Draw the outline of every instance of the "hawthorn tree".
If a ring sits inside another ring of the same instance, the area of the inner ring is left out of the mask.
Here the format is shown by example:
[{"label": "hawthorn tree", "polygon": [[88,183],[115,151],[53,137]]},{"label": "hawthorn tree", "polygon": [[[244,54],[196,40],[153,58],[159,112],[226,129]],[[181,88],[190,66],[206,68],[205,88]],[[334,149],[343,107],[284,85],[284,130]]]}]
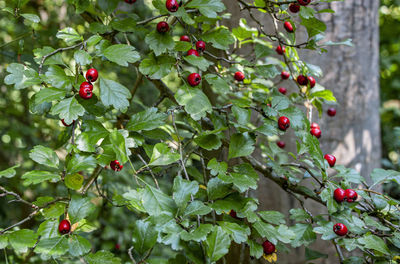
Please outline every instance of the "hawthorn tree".
[{"label": "hawthorn tree", "polygon": [[[221,0],[86,1],[70,0],[63,7],[72,18],[49,39],[56,39],[57,46],[50,47],[44,43],[27,46],[20,42],[15,62],[9,64],[4,82],[12,90],[29,92],[29,114],[46,119],[53,131],[59,126],[64,127],[56,142],[42,142],[29,150],[29,157],[35,164],[34,169],[25,172],[18,164],[0,172],[2,197],[29,207],[29,214],[0,229],[0,244],[7,262],[24,263],[60,262],[65,263],[224,263],[230,248],[240,249],[238,263],[263,258],[270,262],[277,262],[277,256],[298,247],[305,246],[307,260],[322,258],[324,254],[307,248],[318,236],[333,243],[339,263],[396,263],[400,246],[399,217],[399,202],[377,191],[374,187],[400,179],[398,171],[375,169],[371,175],[372,183],[368,183],[353,169],[342,166],[333,155],[321,151],[318,140],[321,136],[320,126],[312,122],[313,112],[318,111],[322,117],[335,115],[335,108],[323,114],[322,107],[327,101],[335,102],[334,94],[316,81],[323,74],[319,67],[300,60],[298,49],[308,49],[322,55],[328,45],[351,44],[347,39],[336,43],[324,41],[325,24],[316,17],[315,6],[324,1],[297,0],[285,1],[261,0],[250,1],[238,0],[242,10],[256,22],[255,12],[271,17],[274,31],[270,32],[260,22],[252,29],[242,17],[238,28],[227,28],[220,23],[229,17]],[[267,177],[296,199],[300,206],[290,210],[291,225],[281,212],[258,210],[258,200],[249,195],[249,189],[256,190],[259,177]],[[24,12],[28,1],[7,2],[3,10],[34,33],[46,30],[40,26],[45,16]],[[293,130],[298,150],[294,153],[284,151],[285,143],[278,138],[289,130]],[[311,199],[327,208],[325,213],[314,216],[304,205],[305,199]],[[30,192],[18,193],[11,190],[11,181],[16,179]],[[296,42],[298,27],[305,27],[304,42]],[[250,54],[241,55],[240,48],[252,49]],[[347,257],[343,252],[362,252],[356,256]],[[289,91],[284,85],[294,83],[297,89]],[[333,11],[327,9],[318,11],[322,15]],[[256,148],[262,155],[252,156]],[[23,227],[29,222],[35,222],[28,228]],[[141,100],[140,94],[148,95]]]}]

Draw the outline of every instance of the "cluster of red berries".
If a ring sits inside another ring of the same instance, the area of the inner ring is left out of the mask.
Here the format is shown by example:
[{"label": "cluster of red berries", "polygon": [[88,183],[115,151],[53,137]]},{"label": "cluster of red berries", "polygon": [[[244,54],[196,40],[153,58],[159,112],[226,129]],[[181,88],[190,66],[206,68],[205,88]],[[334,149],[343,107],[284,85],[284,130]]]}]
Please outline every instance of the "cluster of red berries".
[{"label": "cluster of red berries", "polygon": [[348,189],[344,190],[341,188],[336,188],[334,192],[334,199],[339,203],[346,201],[349,203],[355,202],[357,200],[358,196],[357,192],[352,189]]},{"label": "cluster of red berries", "polygon": [[110,164],[111,169],[117,172],[122,170],[123,166],[118,160],[113,160],[115,161],[111,161]]},{"label": "cluster of red berries", "polygon": [[318,139],[320,138],[322,133],[320,127],[317,123],[312,123],[310,126],[310,131],[311,135],[312,135],[318,138]]},{"label": "cluster of red berries", "polygon": [[[199,57],[200,55],[198,54],[204,52],[206,48],[206,44],[204,41],[200,40],[196,42],[196,49],[191,49],[187,52],[187,56],[189,56],[193,55]],[[201,80],[201,75],[197,73],[191,73],[187,78],[187,80],[190,86],[194,87],[200,84]],[[184,35],[180,37],[180,41],[191,42],[190,37],[186,35]]]},{"label": "cluster of red berries", "polygon": [[300,11],[300,6],[305,6],[309,4],[310,4],[311,0],[297,0],[297,3],[292,3],[289,5],[289,9],[292,13],[296,13]]},{"label": "cluster of red berries", "polygon": [[96,69],[92,68],[86,72],[86,79],[88,80],[82,83],[81,82],[79,93],[80,97],[86,100],[92,98],[93,94],[93,87],[92,82],[95,82],[98,78],[98,72]]}]

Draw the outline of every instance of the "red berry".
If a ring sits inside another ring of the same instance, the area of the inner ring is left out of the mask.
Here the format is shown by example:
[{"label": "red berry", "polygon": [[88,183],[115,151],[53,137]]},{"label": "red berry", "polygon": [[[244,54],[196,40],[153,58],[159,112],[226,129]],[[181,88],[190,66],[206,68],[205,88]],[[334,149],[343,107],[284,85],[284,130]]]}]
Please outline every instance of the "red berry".
[{"label": "red berry", "polygon": [[287,93],[287,89],[283,87],[280,87],[278,90],[279,92],[285,95]]},{"label": "red berry", "polygon": [[95,82],[98,78],[98,71],[96,69],[93,68],[89,69],[86,73],[86,79],[90,82]]},{"label": "red berry", "polygon": [[310,85],[310,88],[313,88],[315,86],[316,82],[315,78],[311,77],[313,76],[308,76],[307,78]]},{"label": "red berry", "polygon": [[118,160],[113,160],[115,161],[111,161],[110,165],[111,169],[117,172],[122,170],[123,166]]},{"label": "red berry", "polygon": [[276,143],[278,147],[283,149],[285,146],[285,142],[283,141],[279,141]]},{"label": "red berry", "polygon": [[193,55],[194,55],[198,57],[199,57],[199,52],[198,54],[197,50],[194,49],[190,49],[187,53],[188,56]]},{"label": "red berry", "polygon": [[297,0],[300,5],[304,6],[308,5],[311,1],[312,0]]},{"label": "red berry", "polygon": [[327,161],[331,168],[332,167],[335,165],[336,161],[336,160],[335,156],[334,156],[330,154],[326,154],[325,156],[324,154],[324,159],[327,160]]},{"label": "red berry", "polygon": [[311,129],[316,128],[320,129],[320,127],[317,123],[313,122],[314,123],[311,123],[310,127]]},{"label": "red berry", "polygon": [[336,115],[336,109],[334,108],[330,108],[327,110],[327,114],[332,117]]},{"label": "red berry", "polygon": [[204,51],[206,47],[206,43],[205,42],[200,40],[201,41],[197,41],[196,43],[196,47],[197,51],[202,52]]},{"label": "red berry", "polygon": [[276,51],[279,55],[283,55],[284,54],[286,49],[285,48],[284,46],[279,45],[278,47],[277,45]]},{"label": "red berry", "polygon": [[190,37],[186,35],[182,35],[180,38],[180,41],[190,42]]},{"label": "red berry", "polygon": [[71,230],[71,225],[69,221],[65,219],[63,220],[59,223],[59,225],[58,229],[61,234],[66,234],[70,232]]},{"label": "red berry", "polygon": [[341,189],[342,188],[337,188],[336,190],[335,188],[334,195],[334,199],[339,203],[343,202],[346,199],[345,190]]},{"label": "red berry", "polygon": [[299,5],[295,3],[291,3],[289,6],[289,10],[293,13],[298,13],[300,10],[300,5]]},{"label": "red berry", "polygon": [[188,81],[189,85],[193,87],[199,85],[201,81],[201,78],[200,74],[196,73],[191,73],[188,77]]},{"label": "red berry", "polygon": [[158,23],[157,26],[157,30],[158,32],[164,34],[162,33],[166,33],[169,29],[169,26],[167,22],[163,21],[162,21]]},{"label": "red berry", "polygon": [[116,250],[120,250],[120,244],[116,243],[118,244],[115,244],[115,248]]},{"label": "red berry", "polygon": [[62,124],[67,127],[72,126],[70,125],[74,124],[75,120],[73,121],[71,121],[73,122],[69,124],[65,123],[64,119],[61,119]]},{"label": "red berry", "polygon": [[290,73],[285,71],[282,71],[281,74],[281,78],[284,79],[288,79],[290,77]]},{"label": "red berry", "polygon": [[351,203],[357,200],[358,196],[357,192],[352,189],[346,189],[345,192],[346,197],[347,201],[347,202]]},{"label": "red berry", "polygon": [[295,31],[294,30],[292,25],[289,21],[285,21],[287,22],[284,22],[284,27],[286,30],[286,31],[291,33]]},{"label": "red berry", "polygon": [[137,1],[135,0],[124,0],[126,3],[131,4],[135,3]]},{"label": "red berry", "polygon": [[266,240],[267,241],[264,241],[262,245],[264,253],[267,255],[269,255],[275,252],[276,249],[274,243],[273,245],[270,241]]},{"label": "red berry", "polygon": [[302,85],[306,85],[308,84],[308,80],[306,76],[302,75],[299,75],[297,78],[297,80],[298,84]]},{"label": "red berry", "polygon": [[92,91],[93,89],[93,85],[87,82],[83,82],[80,86],[79,94],[81,98],[86,99],[90,99],[93,95]]},{"label": "red berry", "polygon": [[311,134],[319,139],[321,136],[321,130],[318,128],[312,128],[310,131]]},{"label": "red berry", "polygon": [[232,218],[239,219],[241,219],[237,216],[237,212],[235,210],[231,210],[229,214]]},{"label": "red berry", "polygon": [[285,131],[290,127],[290,122],[289,118],[285,117],[286,116],[281,116],[278,120],[278,127],[280,130]]},{"label": "red berry", "polygon": [[243,72],[237,71],[234,75],[235,80],[239,81],[243,81],[245,78],[245,76]]},{"label": "red berry", "polygon": [[178,2],[175,0],[167,0],[166,3],[166,8],[167,8],[169,12],[176,12],[178,10],[179,6]]},{"label": "red berry", "polygon": [[339,236],[345,236],[347,234],[348,230],[346,226],[345,225],[341,223],[338,223],[333,226],[333,231]]}]

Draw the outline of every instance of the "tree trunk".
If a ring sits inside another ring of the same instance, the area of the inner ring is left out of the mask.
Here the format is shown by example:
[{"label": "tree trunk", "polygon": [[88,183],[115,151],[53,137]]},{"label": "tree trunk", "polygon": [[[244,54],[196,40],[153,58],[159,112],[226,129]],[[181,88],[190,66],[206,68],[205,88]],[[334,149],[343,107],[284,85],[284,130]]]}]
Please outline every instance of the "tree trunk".
[{"label": "tree trunk", "polygon": [[[320,120],[315,112],[313,118],[322,128],[321,148],[324,153],[330,153],[336,156],[338,164],[353,168],[360,172],[362,176],[368,177],[373,168],[380,167],[381,149],[379,111],[380,102],[379,97],[379,36],[378,13],[379,1],[373,0],[348,0],[341,2],[318,5],[318,9],[332,8],[336,14],[323,13],[320,17],[327,25],[327,29],[325,41],[341,41],[349,38],[353,40],[354,47],[342,46],[333,46],[328,48],[328,52],[316,57],[315,51],[309,52],[305,51],[301,53],[301,57],[305,62],[321,66],[325,76],[317,81],[322,85],[333,92],[337,99],[337,115],[332,118],[324,112]],[[278,210],[289,216],[289,209],[299,207],[299,203],[268,179],[260,179],[259,188],[254,194],[260,201],[260,210]],[[244,10],[240,11],[238,4],[232,4],[232,0],[224,0],[226,6],[232,15],[232,19],[225,24],[231,27],[238,27],[239,17],[245,17],[250,25],[256,27],[248,15],[248,11]],[[324,241],[319,241],[310,247],[329,255],[329,259],[312,261],[314,263],[339,263],[334,247],[331,243]],[[290,253],[278,254],[278,263],[297,264],[305,264],[304,248],[293,249]],[[311,201],[307,201],[306,206],[313,214],[325,213],[326,209]],[[227,258],[227,263],[238,263],[239,249],[237,246]],[[262,14],[256,15],[264,26],[271,25],[272,21]],[[293,138],[293,135],[287,134],[285,139]],[[267,263],[261,259],[260,263]]]}]

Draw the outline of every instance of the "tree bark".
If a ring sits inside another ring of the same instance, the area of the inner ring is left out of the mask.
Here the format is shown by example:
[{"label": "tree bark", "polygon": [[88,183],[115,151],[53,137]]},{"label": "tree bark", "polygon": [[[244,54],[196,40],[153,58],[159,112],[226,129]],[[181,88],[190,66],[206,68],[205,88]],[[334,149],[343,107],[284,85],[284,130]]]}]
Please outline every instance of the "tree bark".
[{"label": "tree bark", "polygon": [[[313,120],[319,124],[322,131],[321,146],[323,153],[330,153],[336,156],[338,163],[355,169],[367,178],[373,169],[380,166],[381,150],[379,109],[380,104],[379,95],[379,34],[378,13],[379,1],[373,0],[348,0],[341,2],[317,5],[317,9],[331,8],[335,10],[335,14],[322,13],[319,18],[326,23],[327,28],[325,41],[340,41],[351,38],[354,46],[330,46],[327,53],[317,56],[315,51],[307,51],[301,52],[301,58],[306,62],[320,66],[325,75],[316,81],[333,92],[337,99],[337,115],[331,119],[325,111],[320,119],[314,111]],[[253,195],[259,199],[260,205],[259,210],[278,210],[288,216],[290,208],[299,207],[299,203],[292,197],[269,180],[262,178],[259,183],[259,188]],[[224,0],[226,7],[233,17],[226,23],[230,28],[238,26],[240,17],[245,17],[250,25],[256,27],[245,10],[240,11],[239,6],[230,0]],[[328,259],[316,260],[312,263],[339,263],[334,246],[328,241],[319,241],[310,247],[329,255]],[[297,264],[305,264],[304,248],[297,248],[288,253],[278,254],[278,263]],[[326,213],[326,209],[311,201],[307,201],[306,206],[313,214]],[[235,247],[227,258],[227,263],[238,263],[239,248]],[[255,15],[266,28],[273,23],[264,14]],[[289,133],[286,138],[290,151],[295,151],[295,144],[288,142],[291,137],[293,141],[293,134]],[[298,31],[298,35],[305,33]],[[261,259],[260,263],[267,263]],[[250,263],[247,259],[245,263]]]}]

